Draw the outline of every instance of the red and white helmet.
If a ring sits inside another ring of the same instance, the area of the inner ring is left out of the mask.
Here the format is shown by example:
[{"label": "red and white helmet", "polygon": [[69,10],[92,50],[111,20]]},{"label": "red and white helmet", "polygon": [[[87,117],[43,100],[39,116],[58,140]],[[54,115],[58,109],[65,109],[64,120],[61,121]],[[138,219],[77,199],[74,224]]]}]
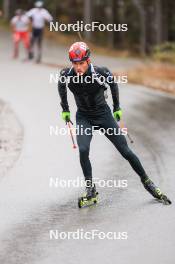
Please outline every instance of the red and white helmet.
[{"label": "red and white helmet", "polygon": [[82,42],[76,42],[72,44],[69,50],[69,57],[70,61],[75,62],[83,61],[88,60],[89,60],[90,54],[90,50],[87,45],[86,43]]}]

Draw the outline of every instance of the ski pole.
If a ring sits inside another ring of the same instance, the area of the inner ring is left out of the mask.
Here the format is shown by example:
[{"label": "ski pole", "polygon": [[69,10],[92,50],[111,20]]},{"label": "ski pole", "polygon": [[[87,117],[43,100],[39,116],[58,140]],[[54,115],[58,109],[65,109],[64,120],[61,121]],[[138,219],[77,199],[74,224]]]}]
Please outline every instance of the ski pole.
[{"label": "ski pole", "polygon": [[73,147],[75,150],[76,146],[73,135],[72,130],[70,123],[73,125],[73,122],[67,118],[66,120],[66,124],[67,124],[69,129],[72,141]]},{"label": "ski pole", "polygon": [[[127,135],[130,142],[130,143],[134,143],[133,139],[132,138],[128,132],[127,130]],[[123,128],[125,127],[124,122],[120,120],[120,127]]]},{"label": "ski pole", "polygon": [[80,40],[83,41],[82,35],[81,34],[79,30],[77,33]]}]

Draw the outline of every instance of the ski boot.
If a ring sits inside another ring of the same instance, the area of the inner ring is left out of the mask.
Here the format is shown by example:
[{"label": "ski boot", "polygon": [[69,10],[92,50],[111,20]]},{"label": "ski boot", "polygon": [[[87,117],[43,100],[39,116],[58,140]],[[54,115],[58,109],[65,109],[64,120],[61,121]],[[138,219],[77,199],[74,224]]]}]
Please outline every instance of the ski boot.
[{"label": "ski boot", "polygon": [[166,205],[170,205],[171,203],[171,202],[167,197],[167,196],[162,193],[160,189],[156,186],[155,185],[148,177],[146,180],[142,181],[144,188],[154,197],[159,201]]},{"label": "ski boot", "polygon": [[96,192],[96,189],[95,184],[92,186],[93,185],[86,187],[86,191],[82,196],[78,198],[78,207],[81,208],[87,206],[91,206],[89,205],[96,204],[98,201],[98,192]]},{"label": "ski boot", "polygon": [[31,60],[35,57],[34,56],[33,52],[29,51],[28,54],[28,59]]},{"label": "ski boot", "polygon": [[18,48],[15,48],[13,55],[13,59],[17,59],[19,55],[19,53]]},{"label": "ski boot", "polygon": [[41,50],[39,50],[38,53],[36,61],[37,64],[41,63]]}]

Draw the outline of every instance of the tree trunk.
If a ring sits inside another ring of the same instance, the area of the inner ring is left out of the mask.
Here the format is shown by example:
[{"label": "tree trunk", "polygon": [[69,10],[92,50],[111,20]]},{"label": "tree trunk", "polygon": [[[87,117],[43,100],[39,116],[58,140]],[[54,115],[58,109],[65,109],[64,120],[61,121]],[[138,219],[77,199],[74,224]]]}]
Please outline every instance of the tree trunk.
[{"label": "tree trunk", "polygon": [[3,11],[4,17],[7,21],[10,17],[10,0],[4,0],[3,3]]},{"label": "tree trunk", "polygon": [[132,0],[134,4],[138,10],[140,17],[141,34],[140,37],[140,51],[142,55],[145,55],[146,51],[146,15],[143,5],[144,4],[139,1],[141,0]]},{"label": "tree trunk", "polygon": [[[113,24],[114,22],[114,9],[113,0],[108,0],[108,5],[105,10],[106,12],[107,20],[107,24]],[[109,48],[113,48],[114,46],[114,31],[108,31],[107,34],[107,43]]]},{"label": "tree trunk", "polygon": [[155,40],[156,44],[160,44],[162,41],[162,7],[161,0],[155,0]]},{"label": "tree trunk", "polygon": [[[91,23],[92,21],[92,4],[91,0],[88,0],[84,1],[84,8],[83,13],[84,11],[83,15],[84,19],[84,24]],[[85,39],[89,40],[90,42],[91,38],[91,31],[84,31],[84,35]]]}]

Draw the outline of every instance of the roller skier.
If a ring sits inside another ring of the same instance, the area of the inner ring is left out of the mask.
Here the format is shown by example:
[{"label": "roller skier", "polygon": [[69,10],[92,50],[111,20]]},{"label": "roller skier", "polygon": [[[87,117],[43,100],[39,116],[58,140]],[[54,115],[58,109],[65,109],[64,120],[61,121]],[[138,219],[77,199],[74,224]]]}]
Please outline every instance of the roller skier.
[{"label": "roller skier", "polygon": [[35,42],[37,45],[37,49],[38,49],[37,53],[37,57],[36,62],[39,63],[41,62],[42,54],[42,47],[43,37],[45,24],[46,22],[50,22],[54,19],[53,18],[49,12],[44,8],[43,7],[44,4],[43,1],[36,1],[34,5],[35,7],[28,11],[26,14],[31,20],[32,22],[32,34],[30,46],[30,59],[33,59],[34,57],[34,48]]},{"label": "roller skier", "polygon": [[[60,78],[58,84],[58,91],[61,99],[62,113],[62,119],[68,123],[70,120],[70,112],[67,97],[67,86],[73,94],[77,105],[76,120],[76,125],[83,127],[83,134],[76,134],[79,151],[80,163],[84,175],[86,186],[86,192],[79,200],[79,207],[88,204],[97,202],[97,193],[95,185],[93,183],[91,162],[89,158],[90,144],[92,138],[92,127],[94,126],[98,129],[103,128],[105,131],[105,135],[113,144],[120,153],[130,164],[133,169],[138,175],[144,187],[152,196],[166,204],[170,204],[171,202],[160,190],[147,175],[140,161],[134,152],[129,147],[124,135],[112,133],[108,134],[107,132],[108,128],[119,131],[119,127],[116,121],[120,121],[122,114],[122,110],[120,107],[118,86],[111,73],[107,68],[94,66],[93,65],[90,60],[90,51],[86,43],[82,42],[76,42],[70,47],[69,54],[69,58],[72,63],[72,67],[68,68],[62,69],[60,73]],[[108,87],[110,89],[113,101],[113,115],[105,99],[105,92]],[[72,78],[76,76],[81,77],[80,82],[74,82]],[[88,129],[91,133],[84,133]],[[105,82],[101,82],[101,80],[105,80]],[[61,81],[63,80],[67,80],[66,82]]]}]

